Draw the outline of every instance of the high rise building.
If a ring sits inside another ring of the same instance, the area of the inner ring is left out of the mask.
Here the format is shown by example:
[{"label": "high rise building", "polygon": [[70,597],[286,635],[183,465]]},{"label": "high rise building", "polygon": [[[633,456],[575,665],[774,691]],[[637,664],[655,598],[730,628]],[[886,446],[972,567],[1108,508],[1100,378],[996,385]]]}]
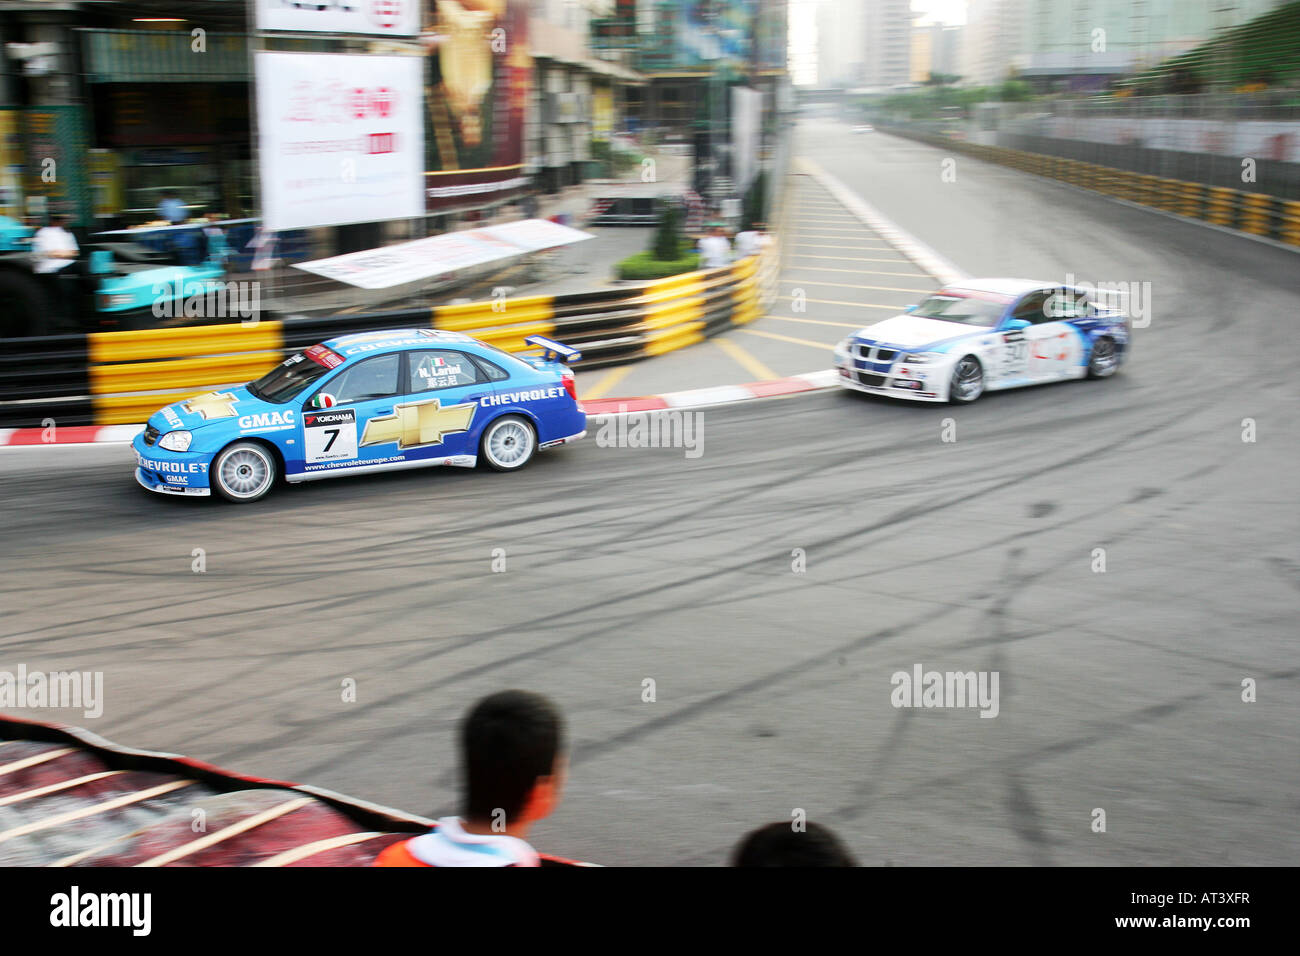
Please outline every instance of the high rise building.
[{"label": "high rise building", "polygon": [[1014,74],[1042,89],[1084,89],[1102,87],[1110,77],[1139,70],[1200,45],[1215,34],[1240,25],[1282,4],[1285,0],[970,0],[968,11],[968,36],[961,72],[966,83],[991,86]]},{"label": "high rise building", "polygon": [[867,46],[866,34],[867,6],[860,0],[821,0],[816,13],[817,37],[817,83],[823,87],[856,87],[863,83]]},{"label": "high rise building", "polygon": [[863,76],[864,85],[873,88],[886,88],[909,84],[911,79],[912,40],[914,15],[910,7],[910,0],[862,0],[866,19],[866,51]]}]

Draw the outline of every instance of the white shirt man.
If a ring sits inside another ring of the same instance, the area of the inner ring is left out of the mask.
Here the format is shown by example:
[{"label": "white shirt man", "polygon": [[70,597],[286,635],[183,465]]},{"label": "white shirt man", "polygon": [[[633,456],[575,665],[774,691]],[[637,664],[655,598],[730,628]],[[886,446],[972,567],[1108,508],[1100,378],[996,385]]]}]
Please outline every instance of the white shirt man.
[{"label": "white shirt man", "polygon": [[698,245],[700,256],[700,267],[704,269],[717,268],[728,265],[731,260],[731,244],[720,228],[714,230],[713,233],[700,239]]},{"label": "white shirt man", "polygon": [[744,258],[758,253],[762,245],[762,238],[761,233],[753,229],[749,229],[738,233],[735,240],[735,245],[737,258]]},{"label": "white shirt man", "polygon": [[44,227],[37,231],[33,241],[33,251],[37,257],[34,269],[37,273],[51,273],[59,271],[72,263],[79,254],[79,248],[74,236],[63,227],[63,219],[57,219],[53,225]]}]

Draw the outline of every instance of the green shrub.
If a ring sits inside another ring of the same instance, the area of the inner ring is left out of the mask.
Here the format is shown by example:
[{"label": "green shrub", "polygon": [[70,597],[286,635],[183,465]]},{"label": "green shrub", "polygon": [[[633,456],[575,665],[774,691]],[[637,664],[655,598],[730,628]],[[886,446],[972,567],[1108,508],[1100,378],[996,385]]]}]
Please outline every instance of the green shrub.
[{"label": "green shrub", "polygon": [[616,263],[616,273],[618,278],[626,280],[645,281],[667,277],[697,270],[699,266],[699,253],[690,252],[670,260],[662,260],[655,257],[653,253],[648,251],[634,254]]},{"label": "green shrub", "polygon": [[661,208],[658,225],[649,251],[655,259],[667,262],[679,260],[685,252],[680,229],[680,214],[674,203],[664,203]]}]

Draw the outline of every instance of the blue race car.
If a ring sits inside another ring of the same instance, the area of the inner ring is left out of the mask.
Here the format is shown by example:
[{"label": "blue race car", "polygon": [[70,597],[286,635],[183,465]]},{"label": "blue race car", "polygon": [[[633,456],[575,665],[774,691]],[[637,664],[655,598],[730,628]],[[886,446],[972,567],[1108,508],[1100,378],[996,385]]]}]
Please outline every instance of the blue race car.
[{"label": "blue race car", "polygon": [[474,467],[481,457],[495,471],[515,471],[525,466],[538,450],[576,441],[586,434],[586,415],[577,400],[574,373],[562,363],[581,357],[578,351],[537,335],[524,340],[543,349],[542,358],[517,356],[459,333],[422,328],[345,335],[295,353],[263,377],[244,386],[205,394],[161,408],[134,439],[137,481],[152,492],[207,496],[213,491],[233,502],[259,500],[281,475],[290,482],[441,464]]}]

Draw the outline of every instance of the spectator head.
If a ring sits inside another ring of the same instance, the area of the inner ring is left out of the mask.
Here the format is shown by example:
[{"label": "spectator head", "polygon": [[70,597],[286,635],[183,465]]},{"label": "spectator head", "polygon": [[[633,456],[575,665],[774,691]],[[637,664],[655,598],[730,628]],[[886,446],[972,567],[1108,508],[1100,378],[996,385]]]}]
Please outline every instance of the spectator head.
[{"label": "spectator head", "polygon": [[51,220],[51,225],[55,227],[66,229],[70,222],[68,215],[61,213],[52,215]]},{"label": "spectator head", "polygon": [[519,690],[498,692],[478,701],[462,724],[461,741],[466,790],[464,816],[472,822],[494,823],[504,811],[506,825],[516,832],[549,815],[559,802],[565,770],[563,718],[554,703],[541,694]]},{"label": "spectator head", "polygon": [[853,867],[859,865],[830,829],[809,821],[803,831],[795,831],[790,822],[777,822],[759,828],[747,834],[733,853],[732,866],[739,867]]}]

